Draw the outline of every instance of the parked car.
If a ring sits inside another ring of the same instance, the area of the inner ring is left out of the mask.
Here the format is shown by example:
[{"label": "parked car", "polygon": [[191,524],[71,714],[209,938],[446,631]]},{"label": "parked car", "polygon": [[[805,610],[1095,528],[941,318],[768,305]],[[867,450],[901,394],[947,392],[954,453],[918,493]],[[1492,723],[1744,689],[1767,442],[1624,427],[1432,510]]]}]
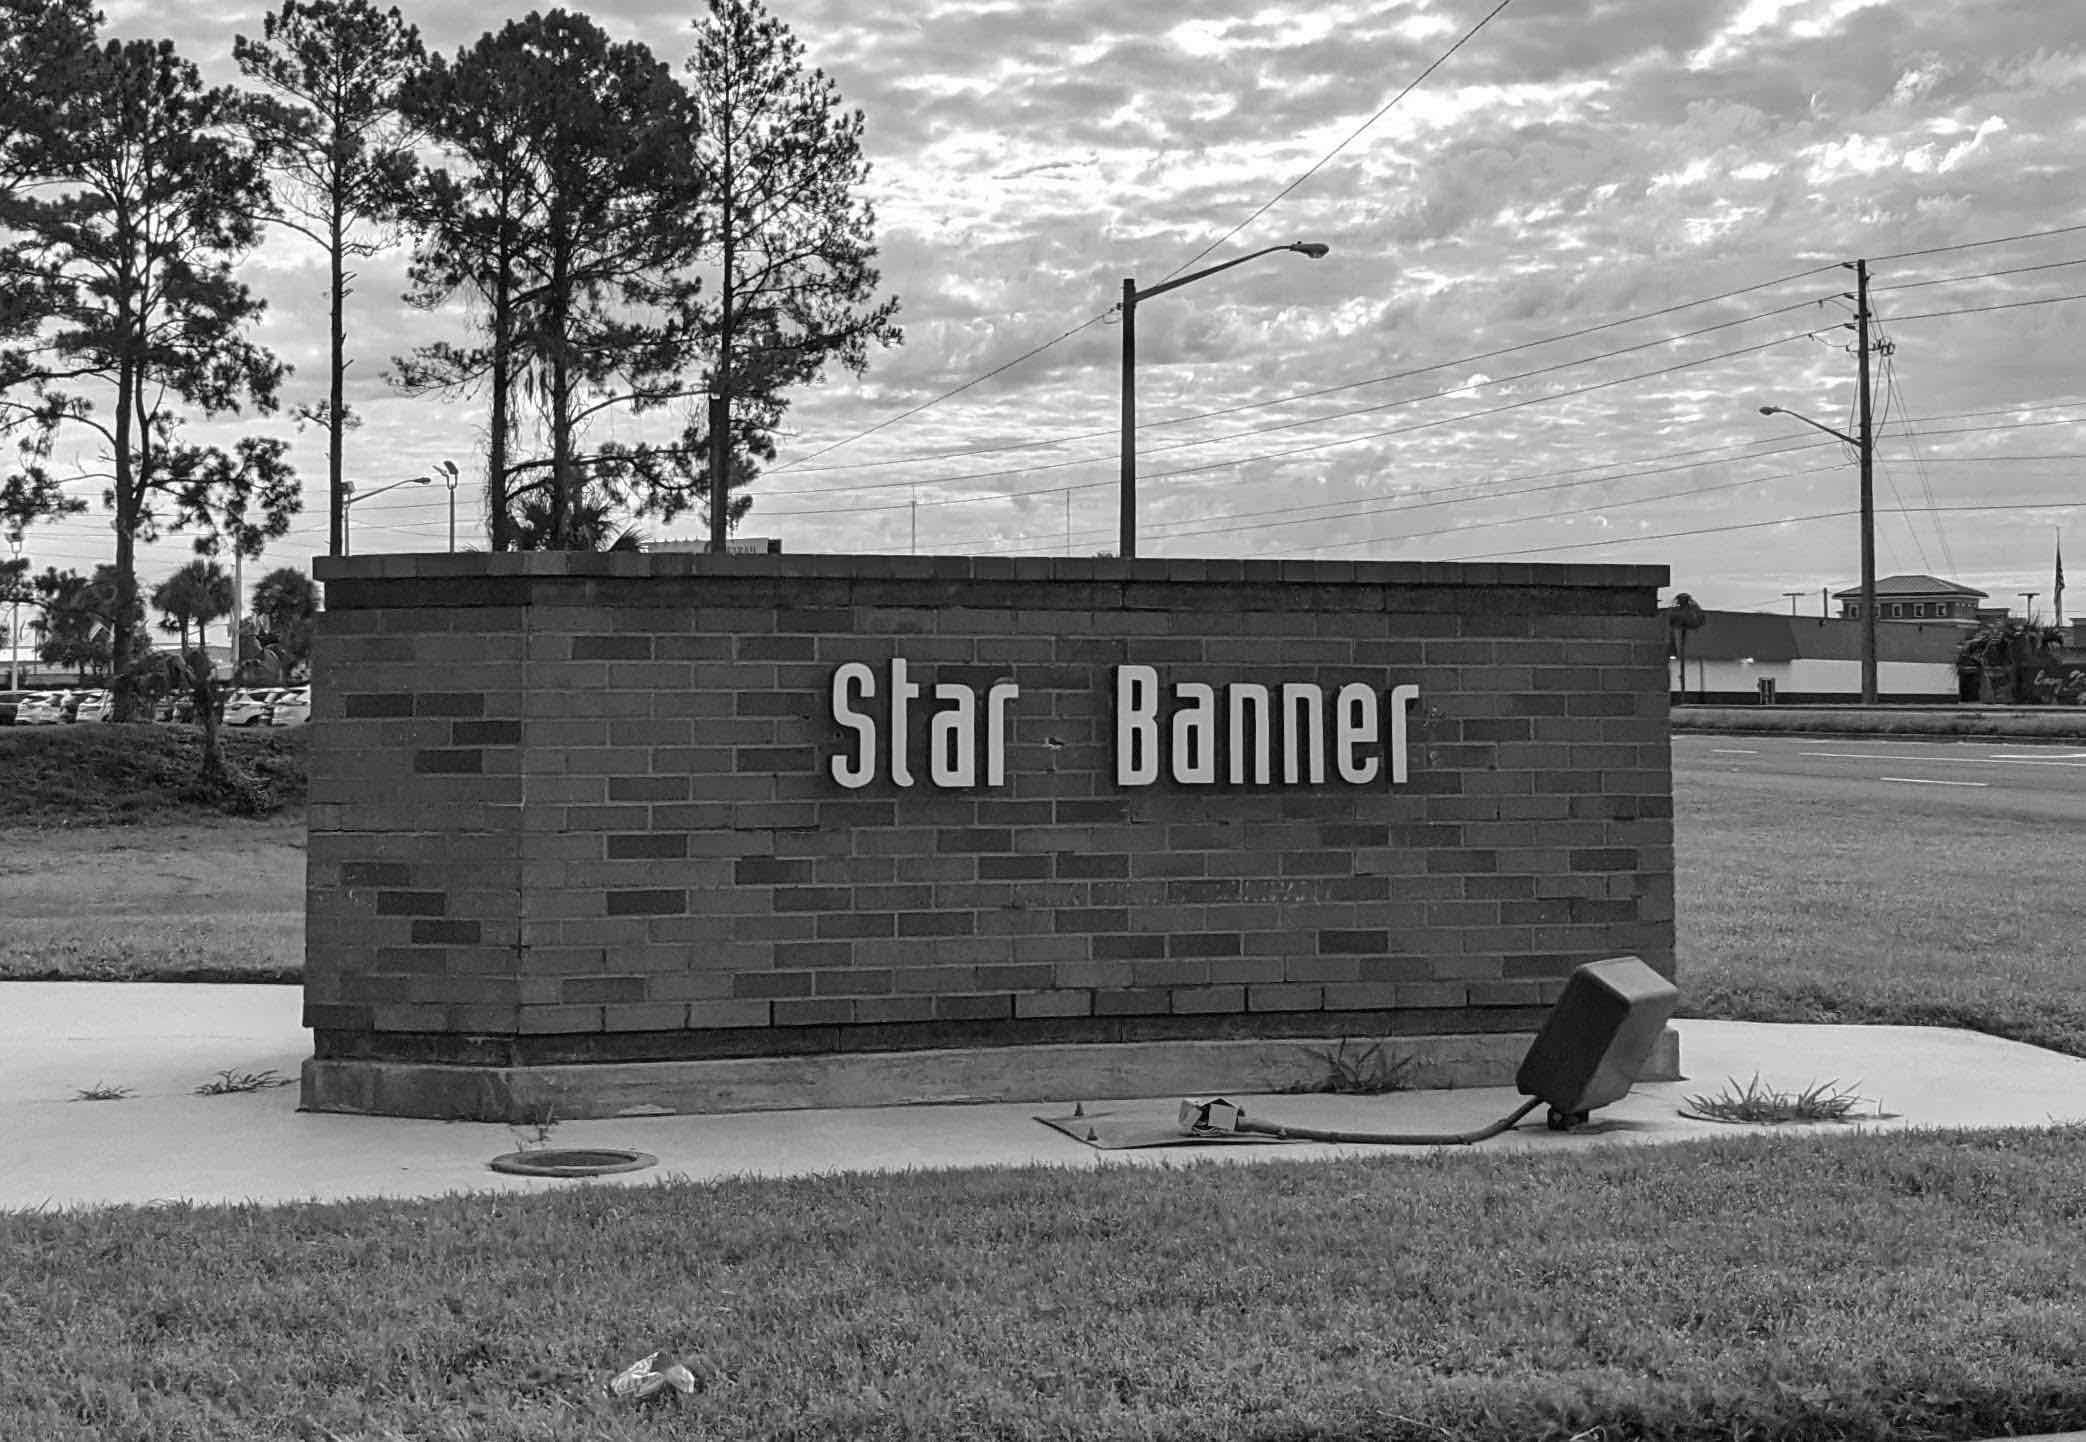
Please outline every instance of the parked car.
[{"label": "parked car", "polygon": [[221,723],[228,727],[250,727],[268,724],[272,710],[272,704],[279,692],[275,690],[234,690],[225,702]]},{"label": "parked car", "polygon": [[107,722],[112,711],[112,693],[107,690],[94,690],[82,693],[76,705],[73,719],[82,722]]},{"label": "parked car", "polygon": [[28,691],[0,691],[0,725],[11,725],[15,723],[20,702],[36,694]]},{"label": "parked car", "polygon": [[269,725],[283,727],[304,725],[309,721],[311,712],[311,689],[307,686],[282,690],[275,693],[269,718]]},{"label": "parked car", "polygon": [[74,690],[60,693],[63,722],[70,723],[77,721],[79,708],[83,702],[93,692],[81,690]]},{"label": "parked car", "polygon": [[64,720],[64,692],[42,692],[30,694],[18,703],[15,724],[25,726],[62,724]]},{"label": "parked car", "polygon": [[155,707],[153,719],[157,722],[193,723],[195,719],[195,708],[192,696],[185,691],[160,698]]}]

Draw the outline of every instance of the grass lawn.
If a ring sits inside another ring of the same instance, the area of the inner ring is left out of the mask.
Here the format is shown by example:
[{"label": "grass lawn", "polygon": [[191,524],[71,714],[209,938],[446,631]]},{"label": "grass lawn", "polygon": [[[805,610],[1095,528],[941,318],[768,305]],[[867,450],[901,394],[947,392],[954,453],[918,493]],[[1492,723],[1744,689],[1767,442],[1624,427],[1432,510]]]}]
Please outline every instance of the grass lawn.
[{"label": "grass lawn", "polygon": [[[313,1438],[391,1439],[1342,1438],[1568,1439],[1600,1426],[1602,1438],[1968,1438],[2086,1424],[2086,1249],[2086,1137],[2055,1132],[1791,1139],[1757,1137],[1539,1159],[1465,1155],[1095,1171],[1037,1169],[616,1188],[568,1183],[542,1194],[264,1208],[157,1208],[0,1215],[0,1413],[11,1435],[51,1442]],[[608,1376],[656,1348],[689,1364],[702,1390],[645,1409],[600,1395]]]},{"label": "grass lawn", "polygon": [[[164,1206],[0,1215],[0,1437],[53,1442],[423,1442],[619,1442],[658,1438],[1349,1439],[1954,1439],[2085,1427],[2086,1135],[2075,1129],[2003,1133],[1758,1137],[1538,1158],[1487,1154],[860,1176],[619,1187],[546,1182],[542,1193],[260,1208]],[[1789,797],[1756,777],[1688,774],[1678,788],[1682,980],[1693,1015],[1963,1023],[2086,1055],[2086,981],[2064,924],[2076,886],[2066,836],[1961,810],[1816,806],[1792,827]],[[0,897],[115,916],[109,897],[147,874],[215,920],[295,914],[296,821],[177,822],[66,832],[16,821],[0,837],[8,866],[40,845],[67,865],[0,870]],[[164,902],[58,964],[160,976],[187,945]],[[604,1397],[606,1378],[655,1348],[689,1365],[701,1390],[645,1407]],[[212,951],[279,958],[290,937],[258,921],[211,936]]]},{"label": "grass lawn", "polygon": [[2075,824],[2061,818],[1984,811],[1960,799],[1856,787],[1821,798],[1816,785],[1749,773],[1695,770],[1676,775],[1677,946],[1683,1015],[1744,1020],[1955,1025],[2086,1057],[2086,934],[2079,929],[2082,854]]},{"label": "grass lawn", "polygon": [[0,730],[0,945],[0,980],[79,980],[298,981],[302,975],[304,855],[304,735],[301,731],[225,732],[225,755],[245,784],[211,795],[197,786],[201,739],[195,727],[74,725]]},{"label": "grass lawn", "polygon": [[221,751],[234,783],[215,791],[200,784],[201,730],[193,725],[138,723],[121,725],[88,724],[0,729],[0,828],[64,829],[87,826],[193,820],[213,816],[302,816],[306,790],[307,732],[300,727],[221,730]]}]

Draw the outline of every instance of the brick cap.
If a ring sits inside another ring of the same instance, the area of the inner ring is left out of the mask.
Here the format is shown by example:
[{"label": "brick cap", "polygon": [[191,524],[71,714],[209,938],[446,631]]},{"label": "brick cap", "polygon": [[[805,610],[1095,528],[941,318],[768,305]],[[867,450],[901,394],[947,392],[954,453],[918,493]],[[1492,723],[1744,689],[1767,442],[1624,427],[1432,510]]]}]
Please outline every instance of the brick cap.
[{"label": "brick cap", "polygon": [[315,558],[312,571],[319,582],[405,579],[552,578],[665,578],[737,576],[772,579],[955,582],[1137,582],[1226,585],[1522,586],[1608,588],[1664,587],[1670,580],[1669,568],[1659,565],[1490,563],[1210,558],[1023,557],[1016,565],[1004,556],[911,556],[793,553],[714,556],[706,553],[513,552],[509,553],[404,553]]}]

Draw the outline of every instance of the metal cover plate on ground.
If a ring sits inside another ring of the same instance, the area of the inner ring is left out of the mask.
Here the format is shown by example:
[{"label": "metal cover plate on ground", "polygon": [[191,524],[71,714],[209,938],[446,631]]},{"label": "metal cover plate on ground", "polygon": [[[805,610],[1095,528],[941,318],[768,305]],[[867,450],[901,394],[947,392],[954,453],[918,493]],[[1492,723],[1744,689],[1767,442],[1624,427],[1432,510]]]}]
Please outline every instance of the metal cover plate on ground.
[{"label": "metal cover plate on ground", "polygon": [[528,1150],[500,1155],[488,1164],[496,1171],[519,1175],[554,1177],[585,1177],[632,1171],[657,1165],[657,1157],[643,1152],[617,1148],[569,1148]]}]

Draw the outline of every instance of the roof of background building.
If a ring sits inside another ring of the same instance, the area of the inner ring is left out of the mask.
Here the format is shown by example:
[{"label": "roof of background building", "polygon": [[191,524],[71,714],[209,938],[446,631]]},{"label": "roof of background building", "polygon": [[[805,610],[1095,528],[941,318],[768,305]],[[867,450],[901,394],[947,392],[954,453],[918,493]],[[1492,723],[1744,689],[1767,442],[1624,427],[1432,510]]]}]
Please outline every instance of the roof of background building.
[{"label": "roof of background building", "polygon": [[[1875,584],[1876,594],[1885,597],[1967,597],[1986,598],[1989,593],[1928,575],[1918,574],[1905,574],[1878,578]],[[1859,599],[1861,592],[1860,586],[1832,593],[1834,599]]]},{"label": "roof of background building", "polygon": [[[1706,611],[1705,625],[1688,635],[1687,648],[1690,659],[1772,662],[1795,660],[1859,660],[1862,623],[1840,618],[1798,617],[1754,612]],[[1891,622],[1877,627],[1878,661],[1952,663],[1967,627],[1938,621],[1930,624],[1914,622]]]}]

